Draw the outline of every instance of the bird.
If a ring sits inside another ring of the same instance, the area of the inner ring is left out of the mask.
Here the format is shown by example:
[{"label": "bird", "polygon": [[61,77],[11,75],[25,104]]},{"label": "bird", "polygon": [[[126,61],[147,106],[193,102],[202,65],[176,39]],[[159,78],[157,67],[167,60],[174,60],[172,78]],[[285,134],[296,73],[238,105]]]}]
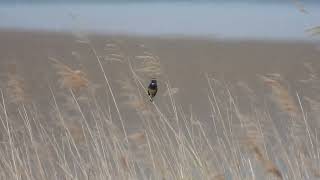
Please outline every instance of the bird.
[{"label": "bird", "polygon": [[158,89],[157,82],[157,80],[153,78],[150,83],[148,87],[148,94],[150,98],[151,103],[152,102],[154,97],[157,93]]}]

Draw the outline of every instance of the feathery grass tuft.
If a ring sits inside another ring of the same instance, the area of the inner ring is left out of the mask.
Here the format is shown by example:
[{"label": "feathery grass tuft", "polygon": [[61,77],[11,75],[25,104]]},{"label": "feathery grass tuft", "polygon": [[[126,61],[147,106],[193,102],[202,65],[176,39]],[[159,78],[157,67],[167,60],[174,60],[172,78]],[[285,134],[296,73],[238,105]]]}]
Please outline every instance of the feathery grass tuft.
[{"label": "feathery grass tuft", "polygon": [[17,65],[13,63],[9,63],[8,66],[7,82],[6,91],[9,96],[10,103],[11,102],[17,104],[25,103],[28,99],[28,97],[26,93],[25,83],[23,78],[19,75],[17,69]]},{"label": "feathery grass tuft", "polygon": [[279,82],[281,81],[275,78],[281,78],[281,76],[279,75],[271,75],[271,77],[261,76],[261,77],[266,84],[272,88],[273,95],[275,102],[277,102],[279,106],[280,107],[281,107],[284,112],[287,112],[292,115],[296,115],[298,113],[298,109],[294,100],[290,94],[289,90]]},{"label": "feathery grass tuft", "polygon": [[89,83],[87,76],[83,71],[79,70],[74,70],[72,69],[68,66],[62,63],[56,59],[52,57],[49,57],[50,60],[54,63],[54,67],[57,69],[57,73],[59,76],[59,83],[61,87],[73,89],[73,90],[78,91],[83,88],[87,88]]}]

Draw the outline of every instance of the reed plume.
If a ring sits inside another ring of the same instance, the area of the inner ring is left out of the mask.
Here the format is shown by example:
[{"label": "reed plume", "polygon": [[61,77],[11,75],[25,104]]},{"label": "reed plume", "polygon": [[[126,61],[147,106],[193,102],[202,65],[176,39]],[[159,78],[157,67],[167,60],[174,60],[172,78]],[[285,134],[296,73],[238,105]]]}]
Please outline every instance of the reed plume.
[{"label": "reed plume", "polygon": [[253,139],[249,139],[247,143],[248,147],[254,154],[256,158],[262,165],[265,169],[267,173],[269,173],[280,179],[283,179],[282,173],[281,172],[274,163],[270,160],[269,160],[264,156],[262,151],[255,141]]},{"label": "reed plume", "polygon": [[288,89],[280,82],[279,78],[281,78],[281,76],[277,74],[271,74],[270,77],[265,76],[261,76],[261,77],[266,84],[270,87],[272,88],[273,98],[274,100],[284,112],[286,112],[292,115],[296,115],[298,112],[298,108],[295,102]]},{"label": "reed plume", "polygon": [[17,69],[17,65],[13,63],[11,63],[7,65],[8,72],[7,77],[7,82],[6,91],[9,96],[9,101],[16,104],[25,103],[28,99],[28,97],[26,93],[26,88],[24,79],[18,74]]},{"label": "reed plume", "polygon": [[162,73],[160,61],[160,57],[156,56],[148,51],[143,51],[142,55],[138,55],[133,58],[136,60],[140,63],[138,67],[135,70],[136,72],[141,73],[148,76],[150,78],[155,78],[159,77]]},{"label": "reed plume", "polygon": [[74,70],[69,67],[58,60],[52,57],[49,57],[49,61],[50,59],[53,63],[53,64],[57,71],[57,75],[59,76],[59,81],[58,81],[61,87],[68,88],[73,90],[78,91],[84,88],[87,88],[89,84],[89,80],[87,78],[87,74],[80,70]]}]

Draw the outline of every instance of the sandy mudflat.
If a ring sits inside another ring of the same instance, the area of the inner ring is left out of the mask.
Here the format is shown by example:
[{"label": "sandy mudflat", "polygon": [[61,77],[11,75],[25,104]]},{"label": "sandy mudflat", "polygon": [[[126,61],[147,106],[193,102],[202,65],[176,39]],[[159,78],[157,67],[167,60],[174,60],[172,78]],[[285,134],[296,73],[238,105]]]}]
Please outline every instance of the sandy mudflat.
[{"label": "sandy mudflat", "polygon": [[[153,38],[117,36],[88,36],[100,57],[111,53],[104,50],[106,43],[117,43],[121,48],[120,52],[131,58],[137,55],[142,55],[144,51],[149,51],[160,58],[162,73],[159,77],[160,89],[155,101],[160,104],[166,88],[163,82],[169,80],[173,88],[178,88],[177,99],[186,111],[190,108],[203,119],[209,118],[209,106],[207,98],[208,86],[205,73],[227,83],[233,84],[241,82],[246,83],[249,87],[261,92],[261,84],[257,75],[264,75],[270,73],[278,73],[289,82],[293,82],[289,85],[299,89],[298,80],[307,78],[308,71],[302,65],[307,62],[312,63],[316,71],[320,69],[319,61],[320,53],[317,49],[315,44],[299,42],[275,42],[243,41],[239,42],[215,40],[203,40],[192,38]],[[26,93],[44,109],[50,97],[50,92],[48,88],[48,84],[57,88],[57,76],[52,64],[47,57],[54,57],[71,68],[83,70],[88,76],[89,81],[101,88],[96,91],[101,94],[99,101],[106,102],[103,98],[105,94],[103,90],[104,84],[103,76],[99,68],[97,61],[87,45],[76,42],[77,38],[70,34],[39,32],[5,31],[3,29],[0,33],[0,67],[2,88],[6,86],[6,75],[8,71],[8,64],[13,63],[17,65],[17,72],[23,79]],[[121,90],[117,81],[125,77],[131,77],[126,59],[122,62],[114,61],[103,61],[103,65],[117,98],[121,105]],[[150,76],[142,77],[143,83],[147,84]],[[124,112],[124,116],[132,117],[130,113]],[[132,58],[133,64],[138,64]],[[143,44],[144,48],[139,45]]]}]

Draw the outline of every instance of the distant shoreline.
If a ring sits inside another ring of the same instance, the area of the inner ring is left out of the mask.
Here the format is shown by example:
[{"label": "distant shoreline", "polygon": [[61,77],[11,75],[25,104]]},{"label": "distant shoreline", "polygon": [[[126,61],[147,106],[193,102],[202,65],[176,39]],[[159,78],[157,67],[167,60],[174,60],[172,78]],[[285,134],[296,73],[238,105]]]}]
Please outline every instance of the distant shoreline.
[{"label": "distant shoreline", "polygon": [[[160,35],[144,35],[138,34],[122,33],[102,32],[84,31],[82,32],[76,32],[77,33],[82,33],[86,36],[103,37],[115,37],[139,39],[140,38],[144,39],[165,40],[193,40],[198,41],[221,42],[237,42],[235,43],[243,42],[248,43],[246,42],[269,43],[276,43],[283,44],[281,43],[290,44],[294,43],[303,44],[307,44],[316,45],[320,44],[318,37],[314,37],[314,40],[291,39],[262,39],[232,38],[220,38],[217,36],[206,36],[184,35],[180,34]],[[39,29],[5,28],[0,28],[0,33],[26,33],[42,35],[53,35],[62,36],[60,35],[67,36],[72,36],[76,37],[75,32],[67,31],[40,30]]]}]

